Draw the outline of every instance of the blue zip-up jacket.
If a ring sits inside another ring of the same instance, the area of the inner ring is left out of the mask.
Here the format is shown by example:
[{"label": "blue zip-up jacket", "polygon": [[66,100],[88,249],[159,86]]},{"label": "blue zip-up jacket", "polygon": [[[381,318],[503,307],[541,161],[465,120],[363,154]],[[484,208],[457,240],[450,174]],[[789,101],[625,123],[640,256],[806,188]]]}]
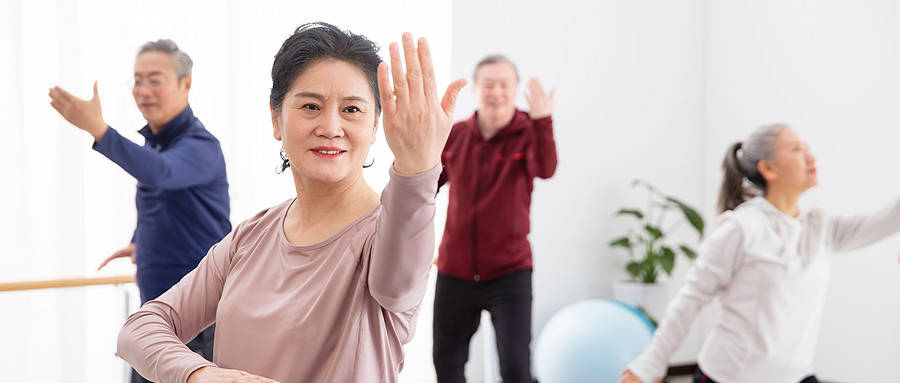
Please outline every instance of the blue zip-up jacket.
[{"label": "blue zip-up jacket", "polygon": [[111,127],[93,147],[137,179],[136,203],[138,220],[132,241],[136,245],[137,281],[143,303],[156,298],[180,280],[184,275],[193,270],[211,247],[231,231],[228,185],[223,154],[219,142],[194,115],[190,107],[186,107],[157,134],[153,134],[147,125],[138,132],[145,137],[145,144],[140,146],[123,137]]}]

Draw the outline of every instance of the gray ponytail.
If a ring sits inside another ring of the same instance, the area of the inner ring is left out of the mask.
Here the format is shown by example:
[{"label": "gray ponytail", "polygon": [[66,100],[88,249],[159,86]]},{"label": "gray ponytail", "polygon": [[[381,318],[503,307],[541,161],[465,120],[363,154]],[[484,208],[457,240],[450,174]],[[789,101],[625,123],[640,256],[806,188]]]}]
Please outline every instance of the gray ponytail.
[{"label": "gray ponytail", "polygon": [[789,126],[777,123],[759,127],[743,142],[738,142],[731,145],[726,153],[722,166],[723,176],[718,199],[718,209],[720,213],[734,209],[742,203],[755,196],[764,194],[766,190],[766,182],[758,169],[758,162],[764,160],[773,162],[778,135]]}]

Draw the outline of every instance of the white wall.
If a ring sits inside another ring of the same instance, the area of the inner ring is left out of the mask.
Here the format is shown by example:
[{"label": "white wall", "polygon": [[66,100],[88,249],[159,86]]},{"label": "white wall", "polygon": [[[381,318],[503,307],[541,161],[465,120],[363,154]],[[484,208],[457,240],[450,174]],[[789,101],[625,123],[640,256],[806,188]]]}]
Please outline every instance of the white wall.
[{"label": "white wall", "polygon": [[[900,1],[800,1],[766,0],[762,1],[708,1],[708,16],[705,133],[708,143],[704,155],[705,205],[713,205],[721,160],[727,145],[747,135],[756,125],[776,121],[791,123],[809,143],[818,163],[820,184],[802,199],[803,206],[819,206],[833,213],[849,214],[869,212],[897,199],[900,181],[895,175],[900,153],[896,148],[900,135]],[[815,367],[820,377],[833,381],[870,382],[900,382],[900,371],[896,364],[900,351],[900,334],[895,328],[900,319],[900,267],[897,263],[900,235],[876,245],[850,254],[835,255],[830,286],[820,334]]]},{"label": "white wall", "polygon": [[[453,41],[451,77],[470,77],[477,60],[490,53],[505,53],[518,65],[522,78],[538,77],[547,88],[556,88],[554,125],[560,164],[553,179],[536,181],[532,207],[532,242],[535,259],[534,339],[553,313],[568,304],[587,298],[611,298],[611,280],[623,277],[624,254],[608,250],[607,242],[624,232],[621,221],[611,215],[624,204],[643,206],[643,195],[628,187],[633,178],[649,180],[665,191],[696,205],[700,203],[702,181],[703,51],[703,1],[553,1],[490,1],[458,0],[453,3]],[[483,380],[482,339],[475,337],[466,374],[476,382]],[[457,119],[468,117],[477,105],[470,88],[459,99]],[[527,102],[520,96],[519,107],[527,110]]]}]

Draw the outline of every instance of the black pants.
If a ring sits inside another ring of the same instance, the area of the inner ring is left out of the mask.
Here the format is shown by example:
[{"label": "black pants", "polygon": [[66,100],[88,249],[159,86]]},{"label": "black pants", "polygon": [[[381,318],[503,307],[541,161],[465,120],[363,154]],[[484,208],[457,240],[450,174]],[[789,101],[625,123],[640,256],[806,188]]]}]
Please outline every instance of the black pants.
[{"label": "black pants", "polygon": [[[693,382],[696,383],[718,383],[707,376],[706,376],[704,372],[698,368],[693,377]],[[820,383],[815,376],[811,375],[801,380],[799,383]]]},{"label": "black pants", "polygon": [[532,383],[531,362],[532,270],[524,269],[496,279],[479,282],[461,279],[438,273],[435,296],[433,332],[433,359],[439,383],[465,383],[464,368],[468,359],[470,340],[479,325],[482,309],[490,312],[496,337],[501,376],[504,383]]},{"label": "black pants", "polygon": [[[201,332],[191,341],[187,345],[189,349],[200,355],[209,361],[213,361],[213,351],[214,341],[215,323]],[[146,383],[150,382],[138,373],[136,370],[132,369],[131,379],[131,383]]]}]

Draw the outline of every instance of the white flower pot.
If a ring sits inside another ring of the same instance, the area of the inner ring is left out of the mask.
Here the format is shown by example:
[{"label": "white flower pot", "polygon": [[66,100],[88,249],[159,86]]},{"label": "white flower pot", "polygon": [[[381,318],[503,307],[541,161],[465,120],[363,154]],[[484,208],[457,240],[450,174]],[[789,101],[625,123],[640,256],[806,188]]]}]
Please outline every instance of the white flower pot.
[{"label": "white flower pot", "polygon": [[664,315],[668,302],[668,293],[667,284],[655,283],[649,284],[637,282],[617,280],[613,282],[613,299],[627,304],[632,306],[644,308],[655,320],[660,321]]}]

